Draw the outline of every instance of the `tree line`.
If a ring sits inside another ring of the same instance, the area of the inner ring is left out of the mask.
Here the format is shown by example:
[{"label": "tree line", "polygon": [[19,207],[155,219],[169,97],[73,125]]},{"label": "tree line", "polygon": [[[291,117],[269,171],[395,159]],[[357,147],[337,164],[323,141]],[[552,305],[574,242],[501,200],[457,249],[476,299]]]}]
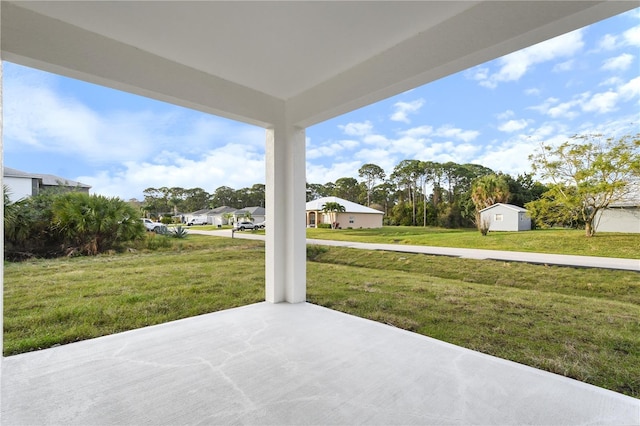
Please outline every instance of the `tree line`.
[{"label": "tree line", "polygon": [[[583,228],[587,237],[595,235],[597,213],[618,201],[630,201],[640,205],[640,133],[615,139],[597,135],[578,135],[558,146],[542,145],[530,158],[533,170],[549,183],[544,184],[534,179],[534,174],[526,173],[514,177],[477,164],[442,163],[409,159],[400,161],[388,175],[380,166],[370,163],[362,165],[358,172],[359,179],[346,177],[322,184],[307,183],[307,201],[332,195],[381,210],[385,213],[384,223],[388,225],[436,226],[452,228],[476,226],[483,232],[479,219],[479,211],[498,202],[520,205],[528,210],[536,226],[545,228],[555,226]],[[4,211],[5,259],[18,259],[79,254],[94,255],[105,251],[121,249],[130,242],[144,239],[145,231],[139,218],[143,213],[152,216],[181,213],[226,205],[235,208],[265,205],[265,187],[262,183],[238,190],[223,185],[210,194],[200,188],[146,188],[143,202],[85,194],[62,187],[12,203],[4,189]],[[326,203],[326,212],[340,212],[342,206]]]},{"label": "tree line", "polygon": [[[359,180],[353,177],[341,177],[334,182],[320,183],[306,183],[306,200],[310,201],[322,197],[333,196],[381,210],[385,213],[385,225],[398,225],[464,227],[473,226],[475,222],[475,207],[471,194],[472,184],[484,176],[493,176],[508,187],[508,196],[500,201],[523,206],[528,202],[538,198],[548,188],[533,179],[531,174],[519,175],[515,178],[507,174],[497,173],[486,167],[474,164],[441,163],[416,160],[402,160],[388,176],[382,168],[374,164],[364,164],[359,170]],[[148,188],[144,190],[144,201],[138,205],[147,215],[156,217],[161,215],[182,213],[223,206],[227,206],[239,209],[244,207],[265,205],[265,184],[255,184],[249,187],[236,190],[227,186],[220,186],[211,195],[201,188],[186,189],[178,187]]]},{"label": "tree line", "polygon": [[[532,172],[513,176],[476,164],[443,163],[413,159],[401,160],[389,173],[379,166],[371,163],[363,164],[358,171],[358,177],[342,177],[332,182],[306,184],[307,202],[321,197],[335,196],[383,211],[385,225],[436,226],[451,228],[479,226],[479,211],[498,202],[513,204],[528,209],[536,227],[556,226],[585,228],[587,235],[593,235],[596,214],[611,203],[629,197],[633,190],[638,191],[640,135],[626,135],[616,139],[599,135],[589,134],[576,136],[557,147],[542,144],[530,158]],[[262,183],[237,190],[223,185],[210,194],[200,188],[148,188],[144,191],[145,197],[140,206],[148,215],[187,212],[226,205],[235,208],[265,205],[265,187]],[[547,183],[536,180],[534,172],[539,174]]]}]

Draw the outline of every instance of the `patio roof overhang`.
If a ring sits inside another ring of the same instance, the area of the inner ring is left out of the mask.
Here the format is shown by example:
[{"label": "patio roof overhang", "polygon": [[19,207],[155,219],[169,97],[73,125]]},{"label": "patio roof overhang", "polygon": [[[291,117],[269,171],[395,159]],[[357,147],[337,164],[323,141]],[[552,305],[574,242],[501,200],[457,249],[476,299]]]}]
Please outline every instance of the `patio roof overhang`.
[{"label": "patio roof overhang", "polygon": [[528,46],[637,7],[635,1],[417,1],[291,2],[81,1],[1,1],[1,58],[9,61],[249,123],[266,128],[266,177],[268,221],[266,272],[266,299],[271,302],[300,302],[305,300],[305,128],[311,125]]},{"label": "patio roof overhang", "polygon": [[6,60],[264,127],[274,126],[285,109],[290,123],[303,128],[484,62],[636,7],[634,1],[454,1],[428,1],[280,2],[276,1],[236,2],[212,1],[199,2],[171,1],[2,1],[2,57]]}]

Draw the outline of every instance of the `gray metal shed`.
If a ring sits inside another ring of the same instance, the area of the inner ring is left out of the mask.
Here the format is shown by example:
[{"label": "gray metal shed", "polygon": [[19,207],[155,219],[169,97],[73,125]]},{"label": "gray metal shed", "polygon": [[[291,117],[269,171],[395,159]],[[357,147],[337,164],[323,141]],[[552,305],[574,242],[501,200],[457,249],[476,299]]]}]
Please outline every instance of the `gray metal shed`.
[{"label": "gray metal shed", "polygon": [[497,203],[480,211],[480,217],[481,223],[489,223],[489,231],[522,231],[531,230],[531,219],[526,209],[514,205],[502,203]]}]

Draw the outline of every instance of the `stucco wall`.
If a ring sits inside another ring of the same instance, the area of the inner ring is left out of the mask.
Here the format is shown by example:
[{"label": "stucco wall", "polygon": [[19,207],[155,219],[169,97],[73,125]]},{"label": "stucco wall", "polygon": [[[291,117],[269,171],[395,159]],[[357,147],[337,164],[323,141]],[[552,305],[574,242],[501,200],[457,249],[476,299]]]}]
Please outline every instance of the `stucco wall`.
[{"label": "stucco wall", "polygon": [[613,232],[636,233],[640,233],[640,207],[627,207],[625,208],[609,208],[602,211],[598,216],[600,222],[596,221],[596,232]]},{"label": "stucco wall", "polygon": [[33,178],[21,178],[15,177],[5,176],[2,183],[8,187],[8,194],[11,201],[15,202],[21,199],[30,197],[35,194],[33,194]]},{"label": "stucco wall", "polygon": [[350,228],[378,228],[382,227],[382,222],[383,214],[351,213],[338,213],[336,222],[337,221],[342,229]]}]

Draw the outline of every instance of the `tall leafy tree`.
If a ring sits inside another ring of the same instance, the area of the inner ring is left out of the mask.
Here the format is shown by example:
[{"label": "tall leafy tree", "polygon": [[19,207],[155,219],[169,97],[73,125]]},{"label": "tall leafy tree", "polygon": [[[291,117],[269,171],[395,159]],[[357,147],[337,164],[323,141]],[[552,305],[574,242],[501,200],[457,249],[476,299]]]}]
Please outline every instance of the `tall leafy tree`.
[{"label": "tall leafy tree", "polygon": [[240,208],[243,206],[239,206],[236,192],[234,189],[227,186],[221,186],[215,190],[211,201],[212,207],[216,207],[227,206],[236,208]]},{"label": "tall leafy tree", "polygon": [[185,198],[182,207],[182,212],[191,212],[203,209],[208,207],[210,202],[211,196],[208,192],[201,188],[198,187],[185,190]]},{"label": "tall leafy tree", "polygon": [[371,206],[371,196],[375,187],[379,181],[383,181],[385,179],[386,175],[383,169],[379,166],[371,163],[367,163],[362,166],[358,171],[359,177],[364,178],[364,182],[366,187],[367,195],[367,206]]},{"label": "tall leafy tree", "polygon": [[399,188],[403,188],[407,192],[412,208],[412,217],[411,224],[416,226],[416,206],[418,183],[419,178],[424,175],[424,169],[421,161],[413,159],[409,160],[403,160],[395,167],[391,177],[397,184]]},{"label": "tall leafy tree", "polygon": [[355,178],[349,177],[343,177],[336,180],[333,195],[350,201],[358,203],[359,201],[359,197],[362,191],[360,186],[358,182]]},{"label": "tall leafy tree", "polygon": [[[543,144],[538,151],[530,156],[534,171],[540,173],[541,177],[552,182],[551,188],[545,195],[546,202],[553,203],[556,207],[575,212],[575,220],[584,222],[586,237],[594,236],[596,227],[595,221],[599,212],[614,202],[624,200],[635,194],[636,198],[640,188],[640,133],[633,135],[626,135],[617,139],[596,134],[577,135],[557,147]],[[536,200],[527,205],[535,208]]]}]

